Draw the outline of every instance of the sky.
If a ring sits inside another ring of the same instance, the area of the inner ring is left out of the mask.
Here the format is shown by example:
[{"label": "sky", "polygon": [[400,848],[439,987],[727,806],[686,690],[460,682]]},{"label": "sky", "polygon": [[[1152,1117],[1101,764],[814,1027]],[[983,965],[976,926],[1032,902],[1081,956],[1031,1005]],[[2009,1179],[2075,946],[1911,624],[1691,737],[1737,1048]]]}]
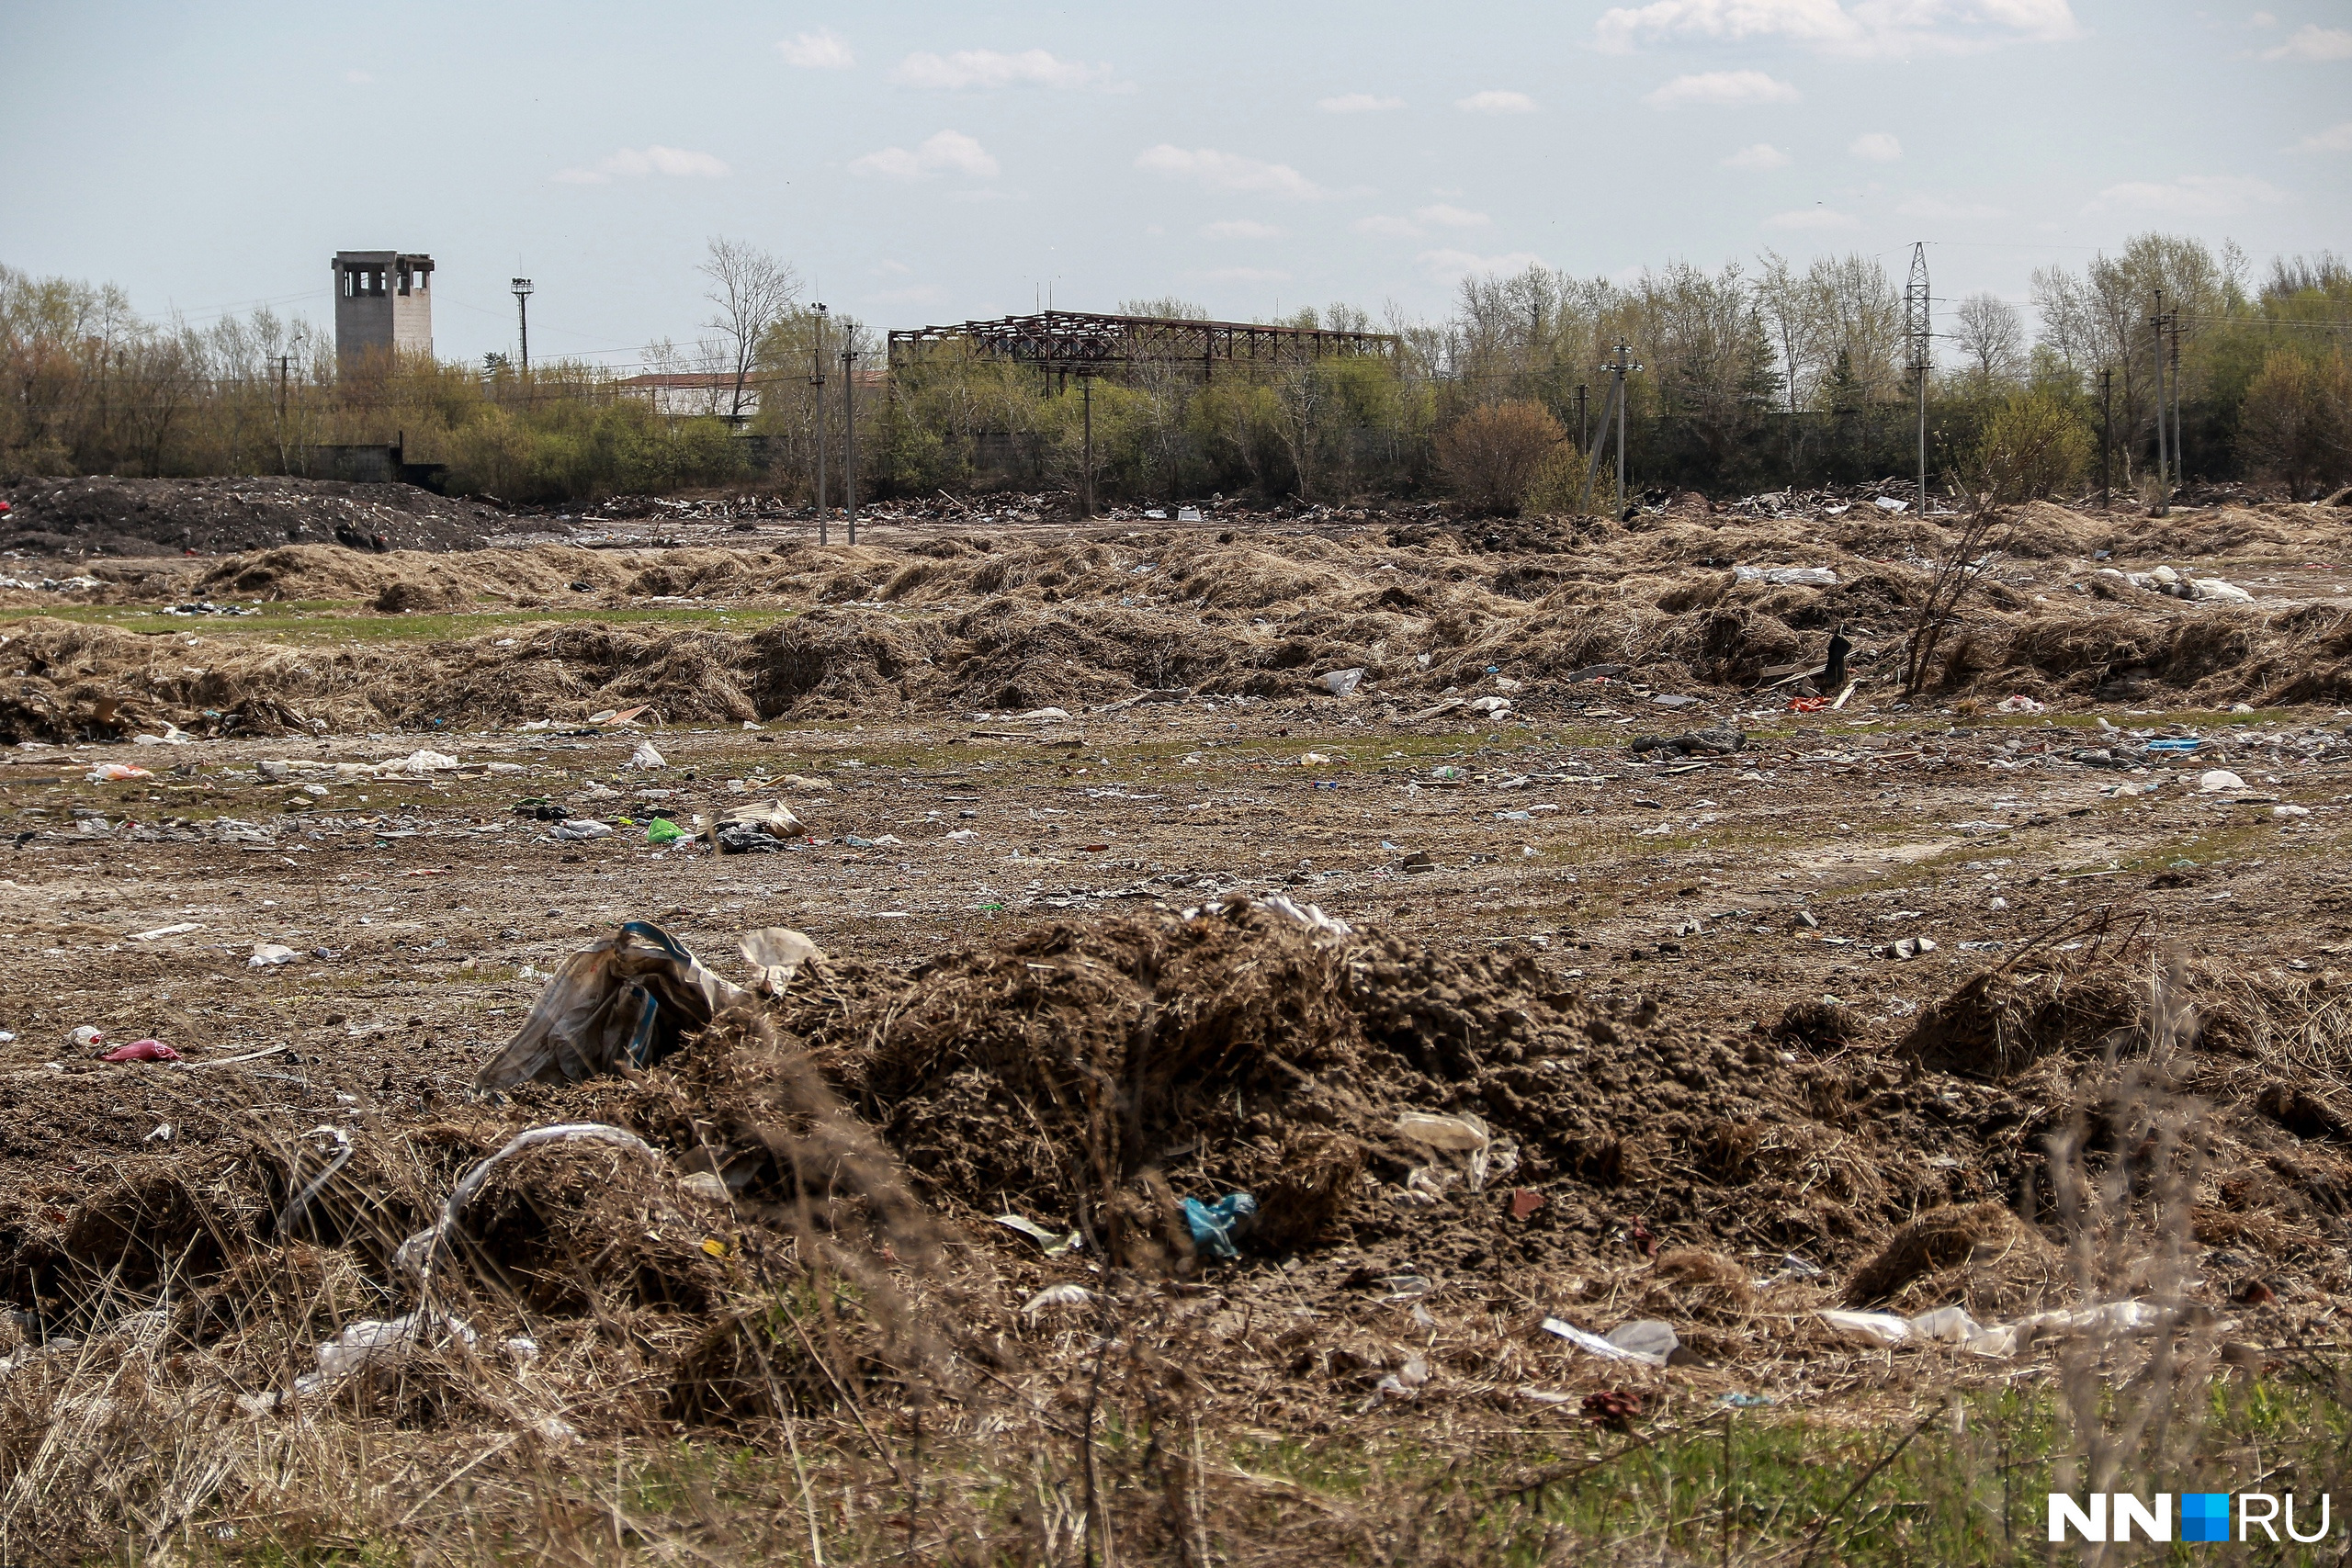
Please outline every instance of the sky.
[{"label": "sky", "polygon": [[513,276],[532,276],[531,351],[631,367],[653,339],[692,340],[709,313],[696,269],[713,235],[763,246],[796,267],[810,298],[881,329],[1175,295],[1238,321],[1338,302],[1435,318],[1465,275],[1541,265],[1624,281],[1675,259],[1704,265],[1852,251],[1883,257],[1900,282],[1921,240],[1940,301],[1983,289],[2024,304],[2035,265],[2079,265],[2151,227],[2241,244],[2260,274],[2274,255],[2352,248],[2352,3],[2271,0],[2263,8],[2146,0],[1655,0],[1632,5],[1190,0],[1185,5],[706,4],[145,4],[12,0],[0,7],[0,265],[124,286],[141,312],[202,323],[259,305],[331,323],[328,259],[336,249],[399,248],[434,256],[435,350],[451,359],[514,349]]}]

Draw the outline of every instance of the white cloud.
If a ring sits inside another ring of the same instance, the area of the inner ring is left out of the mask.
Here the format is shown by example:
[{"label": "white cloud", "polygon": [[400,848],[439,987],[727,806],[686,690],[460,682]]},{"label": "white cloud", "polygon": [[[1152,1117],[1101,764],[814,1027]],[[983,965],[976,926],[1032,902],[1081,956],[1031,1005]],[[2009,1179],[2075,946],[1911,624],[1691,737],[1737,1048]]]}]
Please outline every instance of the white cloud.
[{"label": "white cloud", "polygon": [[2352,121],[2344,121],[2304,138],[2296,144],[2293,150],[2300,152],[2352,152]]},{"label": "white cloud", "polygon": [[879,304],[921,304],[935,302],[943,297],[943,290],[935,285],[919,285],[899,289],[879,291],[867,297],[872,302]]},{"label": "white cloud", "polygon": [[1013,53],[985,50],[960,51],[945,56],[933,52],[911,53],[891,72],[892,79],[906,85],[942,90],[1031,85],[1067,89],[1110,85],[1113,68],[1107,63],[1092,64],[1061,59],[1046,51],[1035,49]]},{"label": "white cloud", "polygon": [[775,47],[787,64],[797,68],[832,70],[848,69],[854,65],[855,57],[845,40],[829,28],[812,32],[804,32],[791,39],[779,40]]},{"label": "white cloud", "polygon": [[1758,71],[1743,70],[1687,74],[1671,80],[1645,96],[1643,101],[1657,108],[1674,108],[1691,105],[1718,106],[1795,102],[1803,96],[1796,87]]},{"label": "white cloud", "polygon": [[1506,90],[1485,90],[1456,100],[1455,107],[1464,112],[1494,115],[1532,113],[1538,107],[1530,96],[1522,93]]},{"label": "white cloud", "polygon": [[2250,25],[2256,28],[2266,28],[2276,25],[2277,17],[2269,11],[2258,10],[2251,14],[2248,19]]},{"label": "white cloud", "polygon": [[1820,207],[1782,211],[1766,220],[1767,225],[1777,228],[1798,231],[1842,230],[1859,227],[1859,220],[1850,215]]},{"label": "white cloud", "polygon": [[1986,204],[1962,202],[1933,197],[1912,197],[1901,201],[1894,209],[1899,215],[1951,221],[2003,219],[2008,215],[2005,209]]},{"label": "white cloud", "polygon": [[1890,132],[1870,132],[1858,137],[1848,146],[1850,155],[1869,161],[1885,163],[1899,161],[1903,156],[1903,151],[1898,139]]},{"label": "white cloud", "polygon": [[1001,172],[997,161],[973,138],[958,131],[943,130],[910,150],[893,146],[856,158],[848,166],[852,173],[908,181],[954,170],[974,178],[993,178]]},{"label": "white cloud", "polygon": [[371,85],[374,79],[371,73],[364,70],[354,69],[346,71],[344,74],[344,79],[347,84],[355,85]]},{"label": "white cloud", "polygon": [[1407,218],[1385,215],[1371,215],[1355,220],[1351,226],[1356,232],[1385,237],[1420,238],[1427,232],[1418,224]]},{"label": "white cloud", "polygon": [[1490,226],[1493,220],[1487,214],[1441,203],[1416,209],[1412,216],[1420,222],[1440,228],[1466,229]]},{"label": "white cloud", "polygon": [[1292,275],[1283,270],[1238,266],[1213,269],[1199,275],[1205,279],[1223,282],[1258,283],[1288,281]]},{"label": "white cloud", "polygon": [[593,165],[560,170],[555,177],[561,182],[578,184],[603,184],[617,178],[640,178],[654,175],[684,178],[718,178],[730,174],[728,164],[711,153],[655,145],[639,150],[623,148]]},{"label": "white cloud", "polygon": [[1377,96],[1366,93],[1352,93],[1320,98],[1317,103],[1317,107],[1326,113],[1340,114],[1373,113],[1405,107],[1405,100],[1400,97]]},{"label": "white cloud", "polygon": [[2239,215],[2253,207],[2278,204],[2290,199],[2287,193],[2263,180],[2252,176],[2185,175],[2167,182],[2127,182],[2104,188],[2085,209],[2086,212],[2139,214],[2175,220],[2221,219]]},{"label": "white cloud", "polygon": [[1759,142],[1743,148],[1722,160],[1723,166],[1742,170],[1763,171],[1783,167],[1792,162],[1789,154],[1769,143]]},{"label": "white cloud", "polygon": [[1512,274],[1543,265],[1541,257],[1531,252],[1515,252],[1488,255],[1458,249],[1438,249],[1420,253],[1417,259],[1440,281],[1448,281],[1473,275]]},{"label": "white cloud", "polygon": [[2310,62],[2323,62],[2352,58],[2352,29],[2321,28],[2314,24],[2306,24],[2290,36],[2282,46],[2265,51],[2260,58],[2267,60],[2289,59]]},{"label": "white cloud", "polygon": [[1177,178],[1191,180],[1211,189],[1272,194],[1298,199],[1314,199],[1324,193],[1293,167],[1209,149],[1186,150],[1163,142],[1146,150],[1135,159],[1136,167]]},{"label": "white cloud", "polygon": [[886,258],[876,265],[875,271],[885,276],[911,276],[913,269],[907,265],[892,259]]},{"label": "white cloud", "polygon": [[1204,226],[1201,231],[1204,237],[1212,239],[1263,240],[1278,237],[1284,231],[1278,227],[1251,220],[1238,219],[1214,221]]},{"label": "white cloud", "polygon": [[1607,52],[1626,52],[1644,43],[1686,41],[1740,42],[1755,39],[1780,39],[1831,55],[1876,56],[1963,52],[2015,42],[2055,42],[2081,36],[2067,0],[1654,0],[1643,6],[1611,7],[1596,23],[1597,42]]}]

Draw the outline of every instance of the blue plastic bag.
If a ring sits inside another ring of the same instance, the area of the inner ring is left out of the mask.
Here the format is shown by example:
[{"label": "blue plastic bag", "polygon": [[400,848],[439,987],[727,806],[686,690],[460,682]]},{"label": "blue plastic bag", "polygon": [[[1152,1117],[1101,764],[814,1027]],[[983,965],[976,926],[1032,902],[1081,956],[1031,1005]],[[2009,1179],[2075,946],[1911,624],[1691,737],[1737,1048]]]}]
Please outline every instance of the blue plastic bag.
[{"label": "blue plastic bag", "polygon": [[1192,1198],[1182,1199],[1182,1208],[1196,1250],[1213,1258],[1230,1259],[1239,1256],[1233,1238],[1256,1215],[1258,1207],[1254,1197],[1245,1192],[1229,1194],[1211,1205]]}]

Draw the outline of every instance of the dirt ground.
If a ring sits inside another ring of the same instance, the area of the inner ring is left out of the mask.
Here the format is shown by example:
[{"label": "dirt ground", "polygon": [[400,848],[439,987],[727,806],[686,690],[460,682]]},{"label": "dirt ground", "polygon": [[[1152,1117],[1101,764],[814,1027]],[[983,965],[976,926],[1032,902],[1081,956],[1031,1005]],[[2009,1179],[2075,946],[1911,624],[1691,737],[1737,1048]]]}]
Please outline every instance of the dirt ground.
[{"label": "dirt ground", "polygon": [[[2248,1345],[2334,1337],[2351,1277],[2352,528],[2312,507],[2225,508],[2131,520],[2033,508],[1928,692],[1903,702],[1893,678],[1905,616],[1942,526],[1899,516],[1770,517],[1770,504],[1657,513],[1631,529],[1442,520],[1307,528],[905,525],[821,548],[788,522],[730,547],[525,547],[428,558],[301,547],[113,571],[95,586],[0,591],[7,624],[0,913],[16,957],[0,987],[0,1278],[27,1348],[100,1345],[126,1314],[163,1310],[190,1410],[225,1433],[286,1419],[220,1400],[280,1385],[314,1342],[406,1299],[388,1252],[469,1164],[526,1126],[594,1120],[647,1138],[668,1175],[611,1151],[518,1160],[468,1222],[501,1292],[472,1314],[582,1378],[535,1463],[591,1473],[646,1441],[772,1442],[788,1410],[847,1435],[893,1411],[947,1449],[1069,1405],[1089,1359],[1121,1346],[1120,1394],[1234,1441],[1442,1443],[1499,1431],[1581,1451],[1608,1391],[1666,1420],[1736,1398],[1832,1414],[1957,1355],[1849,1344],[1817,1310],[1966,1308],[1979,1324],[2155,1291],[2145,1249],[2086,1247],[2067,1171],[2126,1158],[2152,1079],[2199,1128],[2172,1292]],[[739,986],[744,931],[793,927],[825,956],[644,1073],[477,1100],[468,1090],[567,957],[628,920],[654,921]],[[822,1256],[861,1292],[847,1350],[754,1377],[743,1303]],[[335,1420],[480,1436],[546,1420],[520,1382],[438,1394],[430,1417],[354,1405]],[[655,818],[695,832],[736,806],[784,801],[805,826],[764,854],[647,841]],[[338,1134],[355,1145],[334,1234],[296,1240],[267,1223]],[[1597,1359],[1542,1326],[1551,1317],[1595,1333],[1657,1318],[1684,1348],[1663,1370]],[[1261,1213],[1230,1261],[1197,1247],[1174,1204],[1247,1190]],[[935,1521],[1054,1561],[1051,1519],[969,1499]],[[1162,1503],[1133,1472],[1124,1529],[1183,1561],[1202,1505]],[[303,1532],[241,1471],[182,1515]],[[2190,602],[2098,576],[2165,565],[2243,586],[2251,603]],[[1401,1132],[1410,1114],[1476,1119],[1486,1179]],[[252,1270],[303,1277],[298,1325],[239,1314]],[[1840,626],[1860,683],[1791,701]],[[1733,566],[1830,566],[1835,587],[1742,581]],[[334,772],[430,750],[456,762],[411,774]],[[97,1061],[151,1037],[181,1064]],[[697,1168],[723,1178],[719,1209],[675,1186]],[[254,615],[165,616],[193,601]],[[566,813],[614,831],[560,837]]]}]

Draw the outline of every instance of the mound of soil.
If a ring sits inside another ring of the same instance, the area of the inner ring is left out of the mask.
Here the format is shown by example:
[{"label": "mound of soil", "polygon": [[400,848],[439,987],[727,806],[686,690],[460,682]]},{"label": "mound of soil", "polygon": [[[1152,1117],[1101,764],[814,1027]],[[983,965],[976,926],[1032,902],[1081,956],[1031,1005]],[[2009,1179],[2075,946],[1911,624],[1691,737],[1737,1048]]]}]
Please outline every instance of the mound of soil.
[{"label": "mound of soil", "polygon": [[363,541],[381,536],[387,549],[445,551],[477,549],[508,525],[505,513],[479,502],[443,497],[413,486],[270,477],[227,479],[131,479],[94,476],[70,479],[28,479],[0,490],[14,510],[0,524],[0,550],[48,555],[212,555],[266,548],[288,543],[335,543],[341,534]]},{"label": "mound of soil", "polygon": [[[919,1196],[952,1214],[1020,1213],[1044,1224],[1085,1229],[1126,1256],[1170,1246],[1171,1199],[1249,1190],[1261,1204],[1254,1245],[1276,1251],[1348,1241],[1365,1250],[1452,1235],[1472,1254],[1496,1247],[1588,1249],[1610,1215],[1639,1213],[1662,1231],[1736,1235],[1776,1247],[1893,1222],[1904,1199],[1854,1132],[1816,1123],[1814,1104],[1844,1105],[1844,1090],[1780,1066],[1776,1055],[1678,1026],[1654,1001],[1558,992],[1527,959],[1453,958],[1387,934],[1333,937],[1268,908],[1235,904],[1220,913],[1048,929],[939,958],[902,976],[838,970],[789,1002],[777,1021],[909,1169]],[[1407,1176],[1436,1156],[1398,1132],[1405,1111],[1475,1117],[1518,1149],[1518,1173],[1432,1214],[1405,1195]],[[1552,1200],[1526,1224],[1505,1218],[1511,1182],[1544,1187]],[[1696,1168],[1703,1183],[1668,1179]]]},{"label": "mound of soil", "polygon": [[1897,1045],[1898,1055],[1931,1070],[2001,1082],[2052,1054],[2096,1055],[2109,1045],[2132,1043],[2147,1005],[2147,989],[2113,968],[2086,972],[2069,967],[2025,976],[2007,966],[1978,975],[1925,1010]]}]

